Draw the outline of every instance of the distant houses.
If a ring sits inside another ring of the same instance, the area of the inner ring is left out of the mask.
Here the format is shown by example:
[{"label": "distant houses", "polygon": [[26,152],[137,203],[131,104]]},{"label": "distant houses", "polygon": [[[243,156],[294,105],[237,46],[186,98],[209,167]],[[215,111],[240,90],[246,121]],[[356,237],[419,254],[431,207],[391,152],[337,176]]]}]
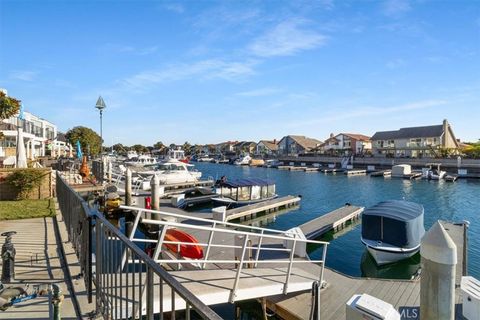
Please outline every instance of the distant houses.
[{"label": "distant houses", "polygon": [[456,154],[459,148],[459,141],[456,139],[452,128],[446,119],[439,125],[402,128],[394,131],[386,131],[376,132],[372,137],[372,150],[373,156],[392,157],[410,157],[412,158],[445,156],[445,153]]},{"label": "distant houses", "polygon": [[334,136],[333,132],[328,139],[315,150],[316,153],[324,154],[328,155],[337,156],[364,155],[370,153],[372,148],[370,137],[362,134],[345,133],[341,133]]},{"label": "distant houses", "polygon": [[284,137],[279,141],[278,146],[278,155],[296,155],[308,153],[318,147],[322,142],[322,141],[316,139],[298,135],[289,135]]},{"label": "distant houses", "polygon": [[255,154],[258,155],[264,156],[268,156],[268,157],[277,155],[278,151],[278,145],[276,140],[272,140],[261,140],[257,143],[256,147],[256,151]]}]

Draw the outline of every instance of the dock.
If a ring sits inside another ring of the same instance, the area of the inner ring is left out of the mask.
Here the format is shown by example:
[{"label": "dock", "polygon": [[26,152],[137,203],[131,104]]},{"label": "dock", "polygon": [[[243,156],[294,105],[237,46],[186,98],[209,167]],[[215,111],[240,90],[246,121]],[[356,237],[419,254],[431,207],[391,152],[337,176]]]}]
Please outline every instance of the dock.
[{"label": "dock", "polygon": [[418,179],[422,177],[422,173],[410,173],[412,174],[407,174],[403,176],[404,179],[413,180]]},{"label": "dock", "polygon": [[343,172],[345,171],[344,169],[336,168],[331,168],[327,169],[321,169],[322,172],[326,174],[331,173],[335,174],[335,173],[339,172]]},{"label": "dock", "polygon": [[289,196],[282,197],[258,203],[236,208],[230,209],[226,211],[226,221],[237,219],[244,219],[248,217],[255,217],[256,214],[264,212],[270,212],[277,211],[281,209],[285,209],[300,204],[301,198],[297,196],[293,196],[289,195]]},{"label": "dock", "polygon": [[380,171],[375,171],[370,173],[370,176],[373,177],[382,177],[391,176],[392,173],[391,170],[382,170]]},{"label": "dock", "polygon": [[[420,279],[410,280],[400,280],[365,278],[353,277],[342,274],[326,267],[325,274],[327,286],[321,290],[321,320],[345,319],[345,305],[353,294],[366,293],[393,305],[400,312],[405,308],[419,310],[420,300]],[[283,319],[309,319],[311,307],[311,292],[297,294],[281,295],[266,298],[267,307]],[[462,275],[466,275],[467,250],[466,245],[466,227],[463,223],[458,224],[442,222],[442,224],[457,246],[456,291],[455,301],[456,305],[456,314],[455,319],[464,319],[462,315],[460,284]]]},{"label": "dock", "polygon": [[367,170],[348,170],[343,173],[348,176],[355,175],[365,175],[367,174]]},{"label": "dock", "polygon": [[289,169],[291,171],[306,171],[307,167],[303,166],[290,166]]},{"label": "dock", "polygon": [[281,165],[277,166],[277,169],[280,170],[291,170],[289,169],[293,166],[284,165]]},{"label": "dock", "polygon": [[321,170],[317,167],[305,167],[304,170],[306,172],[317,172]]},{"label": "dock", "polygon": [[346,205],[312,220],[309,221],[299,226],[302,231],[307,239],[315,239],[321,236],[327,232],[331,230],[337,231],[345,227],[345,226],[348,221],[352,222],[355,220],[359,219],[360,215],[364,211],[364,207],[360,207],[348,205]]}]

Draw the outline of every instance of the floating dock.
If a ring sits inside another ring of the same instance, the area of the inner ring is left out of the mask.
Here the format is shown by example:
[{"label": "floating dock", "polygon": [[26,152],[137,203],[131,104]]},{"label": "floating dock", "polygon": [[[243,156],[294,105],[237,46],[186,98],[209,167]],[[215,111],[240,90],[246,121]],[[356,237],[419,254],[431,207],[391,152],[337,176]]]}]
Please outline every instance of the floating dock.
[{"label": "floating dock", "polygon": [[264,212],[270,212],[277,211],[281,209],[285,209],[300,204],[301,198],[297,196],[293,196],[289,195],[289,196],[282,197],[258,203],[236,208],[230,209],[226,211],[226,221],[237,219],[244,219],[248,217],[254,217],[256,214]]},{"label": "floating dock", "polygon": [[321,170],[317,167],[305,167],[304,170],[306,172],[317,172]]},{"label": "floating dock", "polygon": [[342,172],[346,171],[344,169],[336,168],[331,168],[327,169],[321,169],[321,172],[326,173],[324,174],[332,173],[334,174],[338,172]]},{"label": "floating dock", "polygon": [[370,175],[372,177],[382,177],[391,176],[392,173],[391,170],[383,170],[379,171],[371,172]]},{"label": "floating dock", "polygon": [[283,170],[290,170],[291,166],[292,168],[293,166],[284,165],[280,165],[276,167],[278,168],[276,169]]},{"label": "floating dock", "polygon": [[291,171],[306,171],[307,167],[301,166],[290,166],[289,169]]},{"label": "floating dock", "polygon": [[367,170],[348,170],[343,173],[347,175],[347,176],[356,175],[365,175],[367,174]]},{"label": "floating dock", "polygon": [[[353,294],[366,293],[390,303],[398,310],[408,307],[410,309],[414,308],[418,311],[420,303],[420,279],[410,280],[397,280],[351,277],[327,268],[325,268],[325,277],[327,286],[321,290],[321,320],[345,319],[345,305]],[[266,298],[266,306],[277,315],[284,319],[309,319],[310,315],[312,295],[308,293],[292,294],[285,296],[280,295]],[[455,294],[456,312],[455,319],[464,319],[462,315],[462,302],[460,288],[461,277],[466,274],[467,251],[466,244],[466,226],[462,224],[457,224],[442,222],[443,226],[457,246],[456,289]]]},{"label": "floating dock", "polygon": [[321,236],[327,232],[331,230],[337,231],[344,228],[348,221],[352,222],[355,220],[359,219],[360,215],[364,211],[364,207],[360,207],[347,205],[314,219],[307,222],[299,226],[302,231],[307,239],[315,239]]}]

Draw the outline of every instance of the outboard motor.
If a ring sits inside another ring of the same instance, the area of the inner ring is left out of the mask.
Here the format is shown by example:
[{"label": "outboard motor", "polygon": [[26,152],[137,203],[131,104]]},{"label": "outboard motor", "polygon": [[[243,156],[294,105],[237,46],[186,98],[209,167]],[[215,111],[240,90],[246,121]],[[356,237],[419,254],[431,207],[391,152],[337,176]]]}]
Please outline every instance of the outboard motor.
[{"label": "outboard motor", "polygon": [[1,282],[4,283],[10,283],[14,281],[15,271],[15,259],[16,251],[12,242],[12,236],[16,234],[16,231],[8,231],[10,232],[5,232],[0,235],[6,237],[5,242],[2,247],[1,254],[2,263],[2,267]]}]

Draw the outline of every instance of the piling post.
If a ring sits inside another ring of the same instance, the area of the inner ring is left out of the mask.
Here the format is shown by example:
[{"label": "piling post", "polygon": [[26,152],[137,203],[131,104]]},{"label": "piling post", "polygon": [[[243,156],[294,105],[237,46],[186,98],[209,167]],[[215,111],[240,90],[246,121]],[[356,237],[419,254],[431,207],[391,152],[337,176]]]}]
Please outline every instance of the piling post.
[{"label": "piling post", "polygon": [[[151,204],[152,210],[159,210],[160,208],[160,183],[159,179],[157,175],[153,175],[153,176],[150,182],[151,190]],[[152,217],[152,219],[156,219],[156,217]]]},{"label": "piling post", "polygon": [[420,248],[421,258],[421,266],[422,270],[420,286],[420,320],[448,319],[453,320],[455,313],[455,281],[457,258],[457,249],[455,244],[442,225],[437,221],[425,235],[422,239]]},{"label": "piling post", "polygon": [[125,175],[125,205],[127,206],[131,206],[132,204],[132,172],[130,168],[127,168]]},{"label": "piling post", "polygon": [[111,183],[112,183],[112,165],[111,161],[108,161],[108,182]]}]

